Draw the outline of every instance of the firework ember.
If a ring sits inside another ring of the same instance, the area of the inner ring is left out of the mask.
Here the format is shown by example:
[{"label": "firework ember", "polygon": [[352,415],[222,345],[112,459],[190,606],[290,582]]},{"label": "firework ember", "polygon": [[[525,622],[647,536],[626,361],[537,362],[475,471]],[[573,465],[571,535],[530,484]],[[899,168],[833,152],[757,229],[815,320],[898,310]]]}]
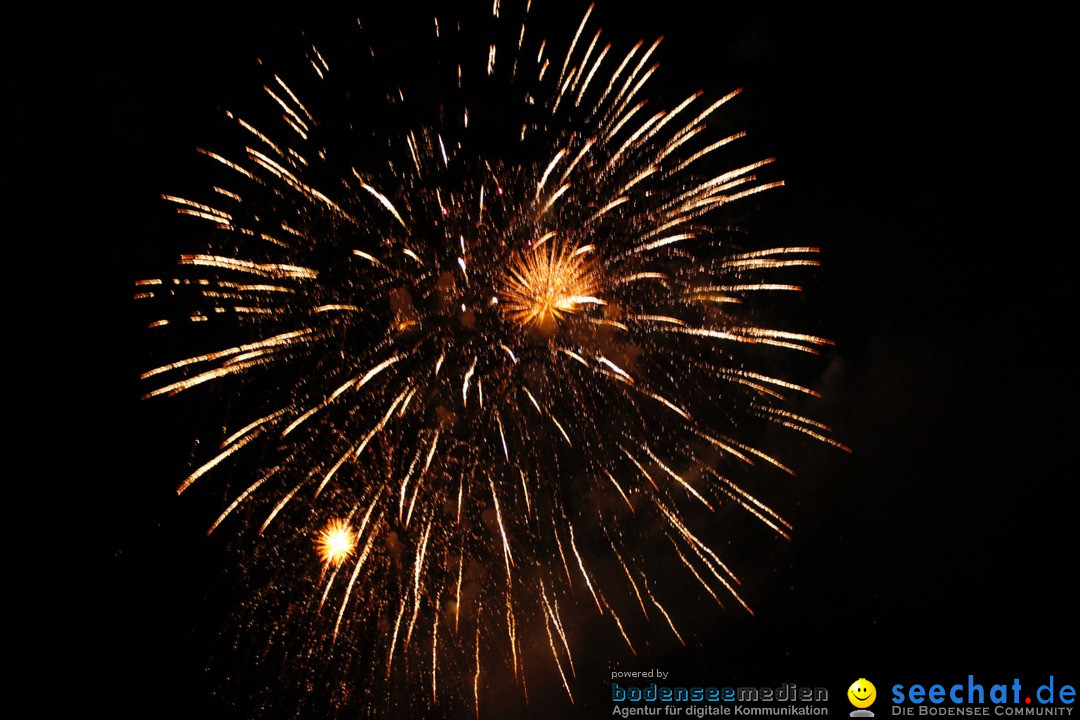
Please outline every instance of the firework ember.
[{"label": "firework ember", "polygon": [[[659,41],[617,49],[595,28],[590,7],[559,50],[531,32],[526,6],[513,11],[495,2],[490,21],[511,39],[485,46],[484,60],[440,63],[438,113],[425,108],[384,136],[378,108],[395,117],[410,110],[409,88],[396,89],[345,118],[320,108],[358,95],[334,86],[336,59],[312,46],[301,71],[269,75],[264,86],[270,121],[228,113],[241,142],[236,150],[202,149],[214,179],[200,196],[164,196],[179,212],[209,226],[207,245],[180,257],[174,276],[141,281],[137,296],[154,302],[153,331],[181,337],[187,352],[144,373],[147,398],[212,389],[227,401],[226,429],[178,487],[193,493],[224,475],[229,489],[210,531],[234,533],[252,561],[272,568],[279,600],[304,637],[289,650],[302,663],[332,655],[351,679],[336,690],[341,705],[357,701],[346,686],[358,676],[380,681],[401,675],[432,708],[464,699],[480,715],[487,676],[501,666],[525,692],[536,638],[541,637],[546,665],[574,701],[574,646],[564,619],[588,610],[636,650],[627,617],[648,618],[654,630],[684,641],[687,629],[664,604],[686,588],[664,588],[653,579],[643,538],[661,539],[709,603],[746,605],[737,579],[708,539],[716,508],[734,502],[785,538],[791,525],[738,481],[739,469],[762,464],[793,474],[781,459],[755,446],[751,429],[774,424],[837,447],[827,427],[790,409],[790,398],[817,393],[768,371],[778,353],[814,354],[830,341],[763,320],[757,298],[799,294],[798,274],[819,264],[815,247],[746,248],[724,219],[729,204],[782,184],[758,175],[772,160],[730,164],[724,151],[743,134],[716,133],[713,122],[737,92],[713,100],[697,92],[662,110],[647,101]],[[430,42],[445,43],[455,33],[439,18]]]}]

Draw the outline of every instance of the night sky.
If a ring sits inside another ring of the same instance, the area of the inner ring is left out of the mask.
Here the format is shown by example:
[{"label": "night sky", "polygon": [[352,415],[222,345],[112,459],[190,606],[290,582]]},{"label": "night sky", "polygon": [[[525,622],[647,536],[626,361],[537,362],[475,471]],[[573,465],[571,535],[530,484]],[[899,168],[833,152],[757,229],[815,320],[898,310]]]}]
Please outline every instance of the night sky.
[{"label": "night sky", "polygon": [[[613,1],[599,3],[596,17],[618,49],[664,34],[658,57],[673,94],[702,88],[713,97],[743,86],[730,120],[749,131],[751,148],[778,157],[774,172],[788,184],[766,200],[753,227],[760,242],[821,247],[823,267],[807,281],[807,328],[837,341],[808,371],[824,398],[810,407],[854,453],[807,447],[793,453],[800,477],[770,486],[767,499],[796,527],[790,543],[749,536],[732,552],[754,615],[702,605],[688,649],[660,638],[633,658],[615,640],[590,643],[578,652],[579,705],[559,712],[566,718],[608,716],[604,680],[611,667],[664,667],[683,682],[826,685],[839,696],[852,680],[948,682],[968,675],[1041,680],[1051,674],[1076,683],[1076,508],[1075,277],[1075,116],[1066,112],[1077,91],[1075,14],[1027,4],[1000,15],[941,16],[925,7],[897,6],[850,11],[806,5],[793,11],[753,2],[742,7],[668,0],[640,12]],[[30,628],[25,667],[40,718],[99,708],[106,717],[245,717],[213,695],[214,675],[203,670],[225,612],[220,586],[225,542],[204,536],[218,509],[174,495],[191,462],[199,406],[186,401],[142,402],[138,374],[151,366],[141,314],[131,297],[134,280],[161,272],[196,236],[159,196],[205,182],[193,149],[220,133],[222,112],[257,91],[254,58],[287,51],[305,28],[313,40],[339,32],[337,17],[298,6],[266,18],[256,3],[240,3],[229,9],[82,10],[10,23],[15,60],[5,72],[6,116],[15,120],[7,166],[8,353],[27,368],[8,376],[15,400],[6,481],[8,514],[20,516],[7,557],[22,579],[6,586],[29,610],[8,620]],[[359,2],[355,13],[372,21],[428,23],[431,7],[367,9]],[[535,0],[572,32],[586,5],[562,0]]]}]

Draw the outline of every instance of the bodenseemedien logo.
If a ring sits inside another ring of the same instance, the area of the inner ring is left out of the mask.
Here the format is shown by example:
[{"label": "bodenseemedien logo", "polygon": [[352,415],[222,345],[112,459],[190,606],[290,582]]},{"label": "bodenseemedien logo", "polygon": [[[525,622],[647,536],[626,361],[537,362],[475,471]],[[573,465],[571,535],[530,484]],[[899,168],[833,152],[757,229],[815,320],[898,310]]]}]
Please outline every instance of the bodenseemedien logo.
[{"label": "bodenseemedien logo", "polygon": [[[624,718],[640,716],[656,716],[686,718],[745,716],[825,716],[829,714],[827,689],[823,687],[805,687],[792,683],[761,687],[693,686],[652,682],[644,686],[627,685],[611,682],[612,715]],[[612,673],[613,678],[635,677],[660,678],[670,682],[668,673],[657,670],[655,676],[652,670],[642,672],[617,670]]]},{"label": "bodenseemedien logo", "polygon": [[857,709],[850,713],[850,717],[857,717],[861,718],[870,717],[874,717],[874,713],[868,709],[874,702],[876,698],[876,688],[871,682],[864,678],[859,678],[848,688],[847,695],[849,702]]}]

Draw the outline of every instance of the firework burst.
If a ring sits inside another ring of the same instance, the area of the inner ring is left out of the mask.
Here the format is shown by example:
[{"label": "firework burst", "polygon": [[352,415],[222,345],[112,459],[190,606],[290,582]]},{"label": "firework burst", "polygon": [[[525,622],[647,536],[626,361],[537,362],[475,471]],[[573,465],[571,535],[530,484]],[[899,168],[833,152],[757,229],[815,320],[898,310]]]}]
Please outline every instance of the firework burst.
[{"label": "firework burst", "polygon": [[[790,524],[735,481],[738,468],[762,463],[791,474],[783,462],[749,443],[744,425],[775,424],[838,447],[824,425],[786,409],[789,396],[817,393],[762,369],[759,349],[814,354],[827,339],[761,323],[754,298],[800,291],[791,274],[818,264],[814,247],[739,250],[721,217],[729,204],[781,184],[756,175],[770,160],[724,166],[722,150],[743,133],[717,136],[709,126],[734,93],[711,101],[697,92],[662,110],[645,101],[659,41],[618,50],[593,27],[590,7],[561,53],[530,32],[524,7],[513,17],[496,1],[490,21],[512,39],[485,46],[484,62],[440,63],[449,92],[430,111],[374,140],[371,102],[339,123],[308,105],[311,96],[333,103],[336,63],[313,46],[295,79],[271,74],[263,89],[278,118],[268,126],[228,113],[244,143],[236,153],[202,149],[219,179],[203,197],[164,196],[176,209],[212,227],[210,247],[181,257],[175,276],[141,281],[137,296],[160,301],[153,328],[176,328],[198,349],[144,373],[149,398],[216,386],[229,401],[230,427],[178,487],[181,494],[229,466],[247,480],[231,491],[210,531],[232,525],[252,563],[272,566],[275,590],[292,622],[312,630],[289,651],[303,663],[334,656],[355,674],[421,686],[431,708],[466,694],[479,715],[484,679],[494,665],[506,666],[527,693],[526,657],[539,636],[549,665],[573,702],[574,649],[564,619],[573,607],[592,606],[636,653],[626,617],[644,617],[682,642],[686,636],[649,572],[648,551],[634,538],[658,534],[711,601],[742,604],[737,578],[705,539],[709,516],[724,502],[736,503],[785,538]],[[394,116],[410,108],[406,90],[396,88],[381,101]],[[501,99],[485,105],[468,82]],[[435,20],[435,44],[453,34]],[[337,703],[356,702],[343,682]]]}]

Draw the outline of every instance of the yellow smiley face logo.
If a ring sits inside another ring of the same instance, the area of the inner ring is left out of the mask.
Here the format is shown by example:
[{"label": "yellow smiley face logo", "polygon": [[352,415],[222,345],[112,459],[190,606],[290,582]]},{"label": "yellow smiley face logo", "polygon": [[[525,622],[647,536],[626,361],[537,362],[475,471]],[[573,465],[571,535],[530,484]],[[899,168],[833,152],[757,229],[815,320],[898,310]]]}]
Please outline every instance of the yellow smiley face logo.
[{"label": "yellow smiley face logo", "polygon": [[848,698],[852,705],[857,708],[866,708],[873,704],[876,698],[876,689],[874,685],[864,678],[860,678],[849,687],[847,693]]}]

